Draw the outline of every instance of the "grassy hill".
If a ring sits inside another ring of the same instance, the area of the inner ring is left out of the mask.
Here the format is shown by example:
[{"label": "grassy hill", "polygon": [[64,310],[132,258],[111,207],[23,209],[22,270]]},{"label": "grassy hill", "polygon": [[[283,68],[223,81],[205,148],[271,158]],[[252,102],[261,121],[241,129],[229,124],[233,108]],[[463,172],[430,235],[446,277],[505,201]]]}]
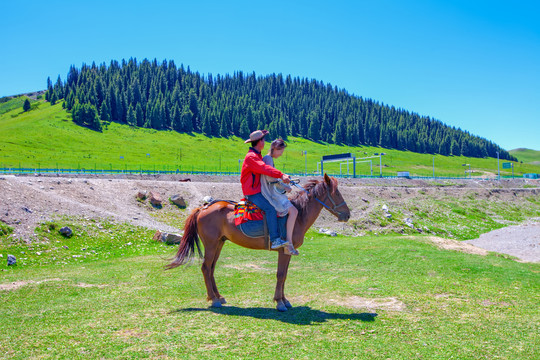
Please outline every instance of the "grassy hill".
[{"label": "grassy hill", "polygon": [[[48,103],[40,100],[34,102],[29,112],[23,112],[21,98],[17,98],[2,104],[0,114],[0,167],[58,168],[176,170],[187,170],[235,172],[239,170],[239,161],[244,157],[247,147],[240,138],[210,138],[200,134],[182,134],[172,131],[159,131],[112,123],[106,126],[102,133],[78,126],[72,122],[70,114],[63,109],[61,103],[52,106]],[[423,154],[364,146],[360,147],[339,146],[334,144],[316,143],[300,138],[291,137],[288,142],[289,146],[283,157],[276,161],[276,166],[285,172],[292,173],[316,172],[318,163],[323,155],[352,152],[356,155],[357,159],[384,152],[382,159],[382,175],[395,175],[399,171],[409,171],[411,175],[432,176],[434,162],[436,176],[464,176],[470,165],[472,176],[497,175],[497,159],[489,158],[484,159]],[[370,160],[372,161],[374,175],[380,174],[379,157],[357,164],[357,174],[370,175]],[[514,170],[516,175],[523,173],[540,173],[540,165],[515,163]],[[340,163],[325,164],[325,171],[336,174],[340,173]],[[511,175],[511,171],[501,171],[501,175]],[[342,165],[342,172],[347,173],[346,165]],[[307,159],[301,154],[307,150]],[[21,103],[18,107],[14,107],[16,101]],[[352,163],[349,170],[352,175]]]},{"label": "grassy hill", "polygon": [[518,160],[524,162],[522,163],[527,163],[536,165],[540,165],[540,151],[536,150],[529,149],[523,148],[517,148],[519,149],[510,150],[509,153],[516,157]]}]

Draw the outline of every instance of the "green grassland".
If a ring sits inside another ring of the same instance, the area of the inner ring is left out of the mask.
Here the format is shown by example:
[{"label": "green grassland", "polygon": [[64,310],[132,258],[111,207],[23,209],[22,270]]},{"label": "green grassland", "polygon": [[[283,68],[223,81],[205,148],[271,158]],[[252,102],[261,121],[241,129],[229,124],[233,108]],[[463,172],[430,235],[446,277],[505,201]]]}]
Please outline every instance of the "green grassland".
[{"label": "green grassland", "polygon": [[[29,112],[22,112],[22,105],[0,114],[0,167],[7,167],[91,169],[108,169],[206,171],[238,172],[239,160],[244,158],[247,147],[240,138],[210,138],[200,134],[182,134],[172,131],[159,131],[132,127],[115,123],[108,124],[102,133],[75,125],[60,103],[53,106],[43,101],[36,101]],[[470,164],[473,176],[493,176],[497,174],[497,159],[489,158],[484,159],[423,154],[364,146],[352,147],[321,143],[315,143],[305,139],[292,137],[288,142],[289,146],[283,157],[276,161],[276,166],[285,172],[292,173],[316,172],[318,163],[323,155],[352,152],[359,159],[383,152],[382,163],[382,174],[395,176],[398,171],[409,171],[411,175],[432,176],[434,162],[436,176],[465,176]],[[514,173],[519,176],[523,173],[540,173],[540,165],[514,163]],[[357,175],[371,175],[369,162],[357,163]],[[334,174],[340,174],[340,165],[336,163],[325,164],[325,171]],[[378,156],[371,159],[373,167],[373,175],[378,176],[381,171]],[[511,170],[503,170],[501,164],[501,176],[511,176]],[[2,104],[7,109],[13,101],[20,101],[21,97]],[[346,173],[347,165],[342,165],[342,174]],[[307,150],[307,159],[301,154]],[[352,175],[352,163],[349,170]]]},{"label": "green grassland", "polygon": [[[229,303],[221,309],[209,309],[199,264],[164,272],[163,266],[177,248],[152,241],[148,229],[75,218],[66,218],[42,224],[35,230],[36,238],[30,245],[0,234],[0,286],[0,345],[3,357],[14,359],[41,358],[93,358],[238,359],[242,358],[313,359],[451,359],[534,359],[537,355],[539,314],[540,264],[522,263],[494,254],[483,256],[440,250],[420,236],[412,238],[400,236],[328,237],[309,231],[300,256],[292,259],[285,291],[295,308],[283,313],[277,313],[271,300],[275,284],[276,253],[248,250],[229,243],[225,245],[216,269],[217,284]],[[74,237],[64,238],[57,231],[64,224],[74,228]],[[18,265],[7,267],[5,260],[8,253],[18,255]]]},{"label": "green grassland", "polygon": [[521,161],[525,163],[535,163],[536,165],[540,165],[540,151],[536,150],[521,148],[518,149],[510,150],[509,153],[516,157],[519,161]]}]

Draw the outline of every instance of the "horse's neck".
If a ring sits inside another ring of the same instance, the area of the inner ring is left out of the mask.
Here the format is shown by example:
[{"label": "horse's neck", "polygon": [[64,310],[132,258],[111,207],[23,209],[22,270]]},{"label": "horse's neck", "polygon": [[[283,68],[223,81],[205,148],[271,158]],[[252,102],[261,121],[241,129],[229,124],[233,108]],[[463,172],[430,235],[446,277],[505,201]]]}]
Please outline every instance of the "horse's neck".
[{"label": "horse's neck", "polygon": [[316,201],[314,197],[311,197],[306,207],[306,211],[303,212],[302,216],[297,219],[297,225],[302,226],[304,235],[306,233],[316,220],[320,214],[323,207],[320,203]]}]

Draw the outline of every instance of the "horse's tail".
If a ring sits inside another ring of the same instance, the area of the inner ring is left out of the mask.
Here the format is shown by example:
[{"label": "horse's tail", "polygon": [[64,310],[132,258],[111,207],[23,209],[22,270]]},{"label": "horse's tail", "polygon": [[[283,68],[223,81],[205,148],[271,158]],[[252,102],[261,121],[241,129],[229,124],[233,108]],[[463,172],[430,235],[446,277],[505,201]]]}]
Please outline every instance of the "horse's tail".
[{"label": "horse's tail", "polygon": [[164,267],[167,269],[172,269],[182,265],[189,261],[193,256],[195,252],[195,248],[196,246],[199,257],[202,257],[202,254],[200,246],[200,242],[197,229],[197,219],[201,209],[201,207],[194,209],[187,219],[184,228],[184,233],[181,241],[176,255],[169,264]]}]

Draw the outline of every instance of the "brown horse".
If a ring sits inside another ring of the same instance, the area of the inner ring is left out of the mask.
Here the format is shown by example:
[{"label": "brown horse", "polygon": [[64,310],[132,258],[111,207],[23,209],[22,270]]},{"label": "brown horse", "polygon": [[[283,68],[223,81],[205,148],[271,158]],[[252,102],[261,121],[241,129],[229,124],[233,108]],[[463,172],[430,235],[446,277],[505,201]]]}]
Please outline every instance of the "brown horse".
[{"label": "brown horse", "polygon": [[[171,269],[186,263],[193,256],[196,246],[200,257],[202,257],[199,240],[201,237],[204,247],[204,260],[201,268],[204,278],[208,295],[207,300],[212,300],[212,307],[220,307],[227,302],[218,291],[214,277],[215,266],[223,246],[227,239],[238,245],[248,248],[261,250],[265,248],[263,238],[251,238],[244,235],[234,224],[234,206],[224,201],[219,201],[205,208],[201,207],[195,208],[185,222],[184,234],[177,253],[170,264],[165,267]],[[342,222],[346,222],[350,217],[350,211],[338,189],[337,179],[328,177],[325,173],[323,181],[312,180],[304,187],[307,193],[301,192],[290,200],[299,211],[293,234],[294,247],[299,248],[303,243],[305,234],[319,216],[321,209],[325,207]],[[278,258],[277,281],[274,298],[278,311],[285,311],[292,306],[284,294],[284,285],[291,256],[284,253],[284,248],[280,248]]]}]

